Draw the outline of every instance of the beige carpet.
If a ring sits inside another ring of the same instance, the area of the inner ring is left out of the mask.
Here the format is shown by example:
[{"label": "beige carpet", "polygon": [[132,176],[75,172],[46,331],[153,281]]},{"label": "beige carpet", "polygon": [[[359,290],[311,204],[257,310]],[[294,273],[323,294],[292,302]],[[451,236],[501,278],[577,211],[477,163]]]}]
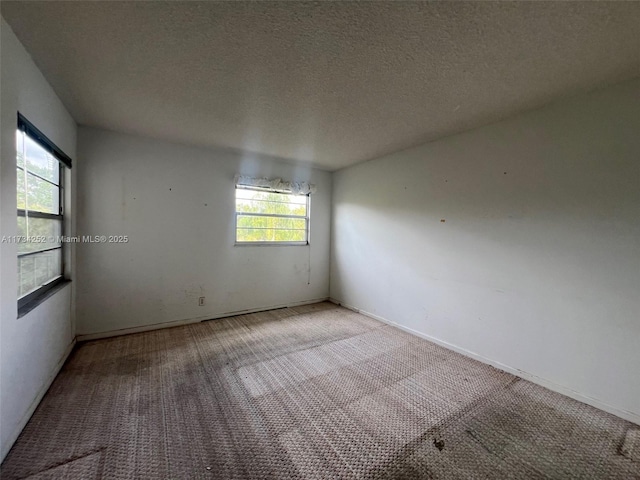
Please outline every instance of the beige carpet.
[{"label": "beige carpet", "polygon": [[75,350],[1,467],[2,479],[160,478],[164,479],[363,478],[562,478],[625,479],[640,478],[640,464],[624,448],[624,438],[633,436],[637,426],[363,316],[328,303],[239,316],[182,327],[84,343]]}]

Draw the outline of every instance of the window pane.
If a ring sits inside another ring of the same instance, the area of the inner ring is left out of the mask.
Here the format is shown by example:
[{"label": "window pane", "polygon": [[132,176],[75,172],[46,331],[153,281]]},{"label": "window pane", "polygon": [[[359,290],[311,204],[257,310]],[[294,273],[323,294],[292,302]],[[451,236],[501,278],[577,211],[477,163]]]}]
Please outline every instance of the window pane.
[{"label": "window pane", "polygon": [[58,214],[59,212],[59,188],[27,172],[27,206],[28,210]]},{"label": "window pane", "polygon": [[19,167],[24,167],[24,155],[23,150],[24,146],[24,142],[23,138],[24,134],[20,130],[16,130],[16,143],[17,165]]},{"label": "window pane", "polygon": [[266,229],[238,228],[236,231],[236,241],[241,242],[306,242],[306,231],[302,230],[288,230]]},{"label": "window pane", "polygon": [[273,200],[277,201],[301,204],[306,204],[306,195],[298,195],[266,191],[262,191],[238,188],[236,190],[236,198],[241,199],[268,200]]},{"label": "window pane", "polygon": [[299,195],[285,194],[273,192],[264,192],[240,189],[236,189],[236,212],[290,215],[295,215],[303,217],[307,215],[307,197],[304,195]]},{"label": "window pane", "polygon": [[18,216],[18,230],[17,235],[21,237],[29,237],[30,242],[21,242],[17,244],[18,254],[46,249],[62,245],[59,241],[62,230],[62,220],[35,218],[31,217],[27,219],[26,217]]},{"label": "window pane", "polygon": [[306,220],[303,218],[299,219],[293,218],[254,216],[239,215],[237,226],[239,228],[249,228],[293,230],[306,230]]},{"label": "window pane", "polygon": [[25,173],[23,169],[17,167],[17,209],[25,210],[25,194],[26,190],[25,185]]},{"label": "window pane", "polygon": [[27,170],[36,174],[56,184],[59,184],[59,164],[56,158],[50,154],[26,134],[24,137],[24,142],[27,164]]},{"label": "window pane", "polygon": [[51,251],[18,258],[18,296],[19,298],[29,293],[61,275],[61,248]]},{"label": "window pane", "polygon": [[307,242],[308,196],[266,191],[236,188],[236,205],[237,219],[236,242]]},{"label": "window pane", "polygon": [[306,204],[289,203],[263,200],[236,199],[236,212],[257,213],[269,214],[290,215],[305,217],[307,213],[306,208]]}]

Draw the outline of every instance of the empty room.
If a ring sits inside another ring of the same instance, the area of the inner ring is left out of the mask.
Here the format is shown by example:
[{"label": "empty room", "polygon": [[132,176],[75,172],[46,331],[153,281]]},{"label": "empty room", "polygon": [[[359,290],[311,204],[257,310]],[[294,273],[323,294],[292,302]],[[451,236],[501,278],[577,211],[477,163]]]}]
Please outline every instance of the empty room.
[{"label": "empty room", "polygon": [[640,2],[170,1],[0,1],[0,479],[8,479],[640,479]]}]

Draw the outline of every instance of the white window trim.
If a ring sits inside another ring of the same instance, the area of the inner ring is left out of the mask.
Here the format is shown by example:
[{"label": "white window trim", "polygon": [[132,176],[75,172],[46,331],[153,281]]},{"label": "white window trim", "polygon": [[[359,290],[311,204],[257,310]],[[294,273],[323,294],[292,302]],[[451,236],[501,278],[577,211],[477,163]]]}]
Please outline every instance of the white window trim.
[{"label": "white window trim", "polygon": [[[306,197],[306,217],[291,215],[265,214],[253,213],[249,214],[237,211],[235,203],[235,193],[234,196],[234,208],[235,212],[234,219],[234,246],[306,246],[310,245],[310,194],[296,194]],[[241,216],[254,216],[277,217],[282,218],[305,219],[305,231],[306,241],[251,241],[237,241],[238,218]],[[286,194],[295,194],[289,190],[276,189],[265,187],[259,187],[250,185],[236,184],[235,190],[241,189]]]},{"label": "white window trim", "polygon": [[[58,219],[62,222],[60,236],[65,236],[65,223],[67,219],[65,209],[65,181],[66,169],[72,167],[72,160],[18,111],[17,116],[18,122],[17,129],[22,135],[27,136],[55,158],[59,163],[58,193],[59,197],[59,210],[57,214],[44,213],[29,209],[27,204],[23,210],[17,209],[17,216]],[[63,243],[59,246],[48,250],[60,250],[61,256],[60,274],[50,279],[46,283],[23,295],[18,297],[17,301],[18,313],[18,319],[27,313],[47,298],[60,287],[69,281],[65,278],[65,247]],[[25,175],[28,170],[26,157],[24,157],[24,169]],[[26,254],[18,255],[24,257]],[[32,252],[36,254],[41,252]],[[43,179],[50,183],[47,179]]]}]

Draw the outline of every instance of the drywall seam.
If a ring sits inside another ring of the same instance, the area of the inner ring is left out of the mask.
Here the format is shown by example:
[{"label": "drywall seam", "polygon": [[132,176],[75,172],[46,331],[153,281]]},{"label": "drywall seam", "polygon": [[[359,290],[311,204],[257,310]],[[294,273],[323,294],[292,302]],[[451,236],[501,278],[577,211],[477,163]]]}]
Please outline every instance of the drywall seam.
[{"label": "drywall seam", "polygon": [[329,298],[329,301],[333,303],[371,318],[400,329],[406,332],[434,343],[458,353],[524,379],[548,389],[604,411],[631,422],[640,425],[640,414],[624,410],[617,408],[553,382],[543,378],[501,363],[468,350],[389,320],[385,318],[344,303],[334,298]]},{"label": "drywall seam", "polygon": [[0,458],[4,459],[31,418],[36,409],[51,386],[76,344],[76,339],[74,339],[67,347],[61,358],[56,364],[54,368],[33,400],[16,427],[2,447],[2,452],[0,452]]},{"label": "drywall seam", "polygon": [[314,299],[297,302],[269,306],[237,311],[227,312],[218,314],[179,320],[128,328],[100,332],[89,334],[81,334],[77,335],[77,342],[101,339],[130,334],[176,327],[200,322],[210,320],[214,320],[233,316],[260,312],[282,308],[300,306],[322,302],[330,300],[328,297]]}]

